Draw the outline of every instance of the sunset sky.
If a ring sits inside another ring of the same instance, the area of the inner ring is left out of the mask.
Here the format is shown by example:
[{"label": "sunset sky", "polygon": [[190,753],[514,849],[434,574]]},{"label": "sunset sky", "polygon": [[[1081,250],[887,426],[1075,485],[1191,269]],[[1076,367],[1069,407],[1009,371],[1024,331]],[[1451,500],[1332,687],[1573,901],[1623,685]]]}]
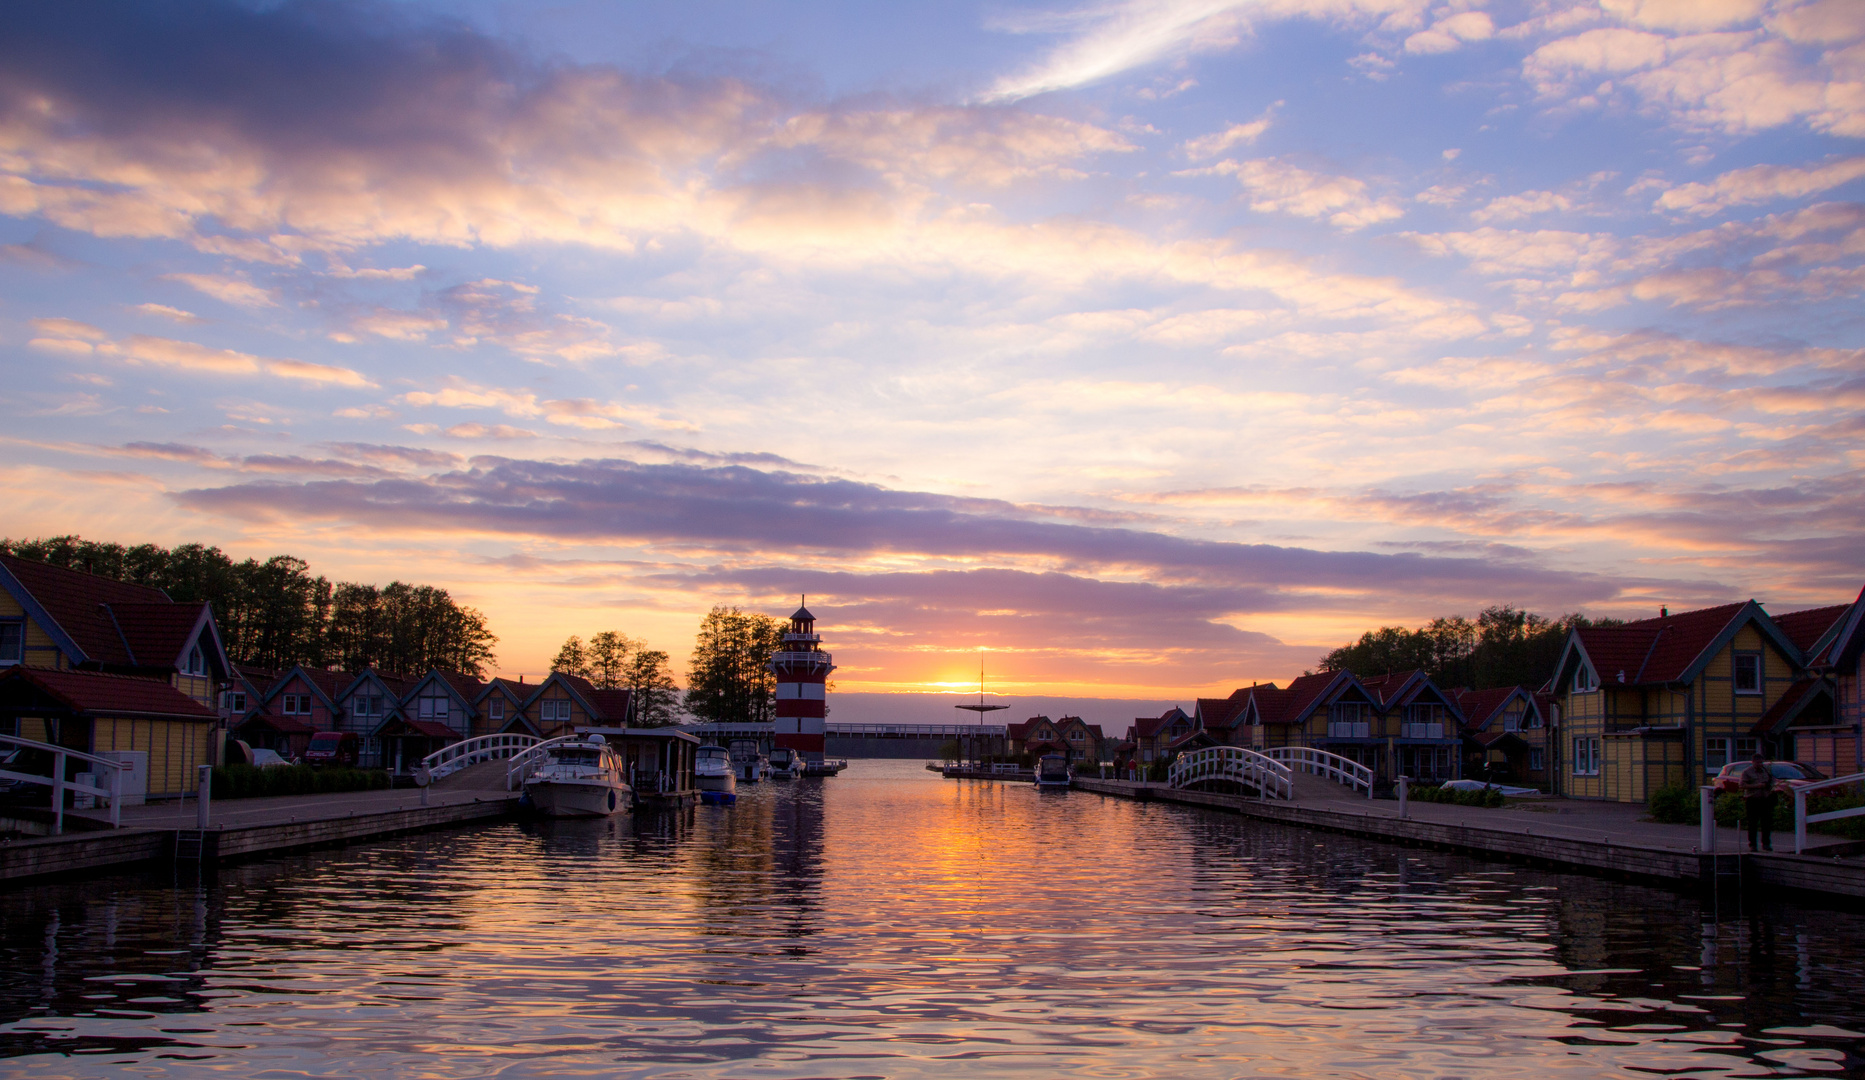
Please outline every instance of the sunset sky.
[{"label": "sunset sky", "polygon": [[11,2],[0,14],[1,535],[217,543],[238,558],[292,552],[333,578],[437,583],[490,616],[504,673],[539,673],[566,634],[620,628],[684,658],[701,614],[719,602],[785,615],[806,592],[850,691],[924,690],[975,679],[982,649],[997,690],[1171,701],[1293,675],[1364,628],[1505,604],[1626,616],[1752,597],[1779,611],[1854,598],[1865,571],[1865,10],[1859,1],[1116,0],[1100,3],[101,3]]}]

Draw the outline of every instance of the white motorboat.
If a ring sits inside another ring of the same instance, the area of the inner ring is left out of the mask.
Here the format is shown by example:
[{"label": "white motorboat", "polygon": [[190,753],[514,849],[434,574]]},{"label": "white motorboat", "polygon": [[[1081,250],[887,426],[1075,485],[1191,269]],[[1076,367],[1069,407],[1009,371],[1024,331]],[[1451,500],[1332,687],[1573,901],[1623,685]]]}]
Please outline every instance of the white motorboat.
[{"label": "white motorboat", "polygon": [[719,746],[702,746],[697,749],[695,760],[695,783],[703,803],[730,805],[736,801],[737,778],[727,749]]},{"label": "white motorboat", "polygon": [[524,778],[524,791],[538,812],[551,817],[602,817],[632,809],[632,791],[625,779],[623,763],[601,735],[591,735],[583,740],[565,743],[549,749],[546,758]]},{"label": "white motorboat", "polygon": [[1035,783],[1038,788],[1066,788],[1070,786],[1070,772],[1066,757],[1060,754],[1048,754],[1041,758],[1035,771]]},{"label": "white motorboat", "polygon": [[804,762],[801,755],[790,749],[776,746],[769,755],[770,776],[774,779],[793,779],[802,775]]},{"label": "white motorboat", "polygon": [[769,761],[762,753],[758,741],[750,739],[732,740],[729,747],[729,756],[735,776],[740,783],[756,783],[764,779],[769,773]]}]

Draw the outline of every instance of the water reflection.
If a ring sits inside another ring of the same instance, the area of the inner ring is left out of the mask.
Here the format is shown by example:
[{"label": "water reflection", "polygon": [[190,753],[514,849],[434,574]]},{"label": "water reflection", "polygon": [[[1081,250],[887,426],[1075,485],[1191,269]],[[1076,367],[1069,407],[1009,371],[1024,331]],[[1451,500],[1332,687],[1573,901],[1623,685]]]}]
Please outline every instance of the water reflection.
[{"label": "water reflection", "polygon": [[1181,808],[936,778],[906,763],[860,762],[842,777],[747,787],[737,806],[591,822],[538,822],[419,837],[232,868],[207,886],[166,876],[116,878],[0,893],[0,1053],[29,1059],[35,1075],[94,1075],[111,1063],[140,1074],[281,1073],[774,1077],[1083,1074],[1098,1076],[1316,1076],[1767,1075],[1790,1071],[1861,1073],[1859,1002],[1865,919],[1781,903],[1709,909],[1670,892],[1280,828]]}]

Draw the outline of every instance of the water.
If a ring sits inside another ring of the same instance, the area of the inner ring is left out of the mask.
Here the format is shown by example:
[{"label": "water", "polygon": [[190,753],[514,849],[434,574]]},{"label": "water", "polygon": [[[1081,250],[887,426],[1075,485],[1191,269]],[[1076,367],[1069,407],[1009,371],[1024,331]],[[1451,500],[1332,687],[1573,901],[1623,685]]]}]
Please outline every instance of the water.
[{"label": "water", "polygon": [[839,778],[750,787],[737,805],[673,817],[508,825],[408,838],[230,868],[204,889],[158,874],[0,892],[0,1075],[789,1078],[1056,1076],[1113,1077],[1440,1077],[1865,1075],[1865,917],[1780,903],[1717,912],[1672,892],[1369,843],[1194,810],[1002,784],[944,781],[912,763],[861,761]]}]

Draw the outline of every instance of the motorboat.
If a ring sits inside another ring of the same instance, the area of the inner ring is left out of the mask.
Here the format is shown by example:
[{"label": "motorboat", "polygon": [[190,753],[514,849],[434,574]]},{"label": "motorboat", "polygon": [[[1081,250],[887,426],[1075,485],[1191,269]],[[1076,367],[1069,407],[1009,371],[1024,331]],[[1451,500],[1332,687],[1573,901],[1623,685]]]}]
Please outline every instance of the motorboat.
[{"label": "motorboat", "polygon": [[803,760],[800,754],[788,748],[778,747],[772,750],[768,760],[772,779],[792,779],[800,777],[803,773]]},{"label": "motorboat", "polygon": [[632,809],[633,793],[626,780],[622,761],[601,735],[590,735],[583,739],[566,742],[550,748],[543,760],[524,779],[524,792],[537,811],[548,817],[602,817]]},{"label": "motorboat", "polygon": [[1066,756],[1059,754],[1048,754],[1041,758],[1035,771],[1035,783],[1038,788],[1067,788],[1070,784],[1070,772]]},{"label": "motorboat", "polygon": [[752,739],[740,739],[731,741],[729,748],[729,758],[735,775],[739,783],[757,783],[769,774],[769,761],[763,754],[757,741]]},{"label": "motorboat", "polygon": [[695,760],[695,782],[702,803],[730,805],[736,801],[737,778],[728,751],[725,747],[708,745],[697,748]]}]

